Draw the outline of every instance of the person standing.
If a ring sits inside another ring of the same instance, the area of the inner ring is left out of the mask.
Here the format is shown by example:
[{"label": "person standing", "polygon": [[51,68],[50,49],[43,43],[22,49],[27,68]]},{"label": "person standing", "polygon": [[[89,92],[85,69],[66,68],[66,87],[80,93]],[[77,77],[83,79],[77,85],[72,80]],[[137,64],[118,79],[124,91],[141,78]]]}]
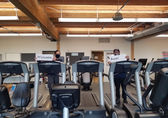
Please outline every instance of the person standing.
[{"label": "person standing", "polygon": [[[48,87],[50,92],[51,90],[53,85],[55,85],[59,84],[59,73],[48,73]],[[63,58],[62,60],[60,57],[61,54],[59,50],[56,50],[54,53],[53,61],[58,61],[63,62]]]},{"label": "person standing", "polygon": [[[123,102],[125,103],[129,103],[127,102],[126,93],[125,94],[124,89],[126,89],[126,86],[124,84],[124,80],[126,77],[126,73],[115,73],[114,76],[114,81],[116,89],[116,103],[119,104],[120,104],[120,85],[122,88],[122,94]],[[108,59],[108,64],[109,64],[120,61],[125,61],[129,59],[129,57],[125,55],[120,55],[120,50],[118,49],[114,49],[113,51],[113,55],[111,55]]]}]

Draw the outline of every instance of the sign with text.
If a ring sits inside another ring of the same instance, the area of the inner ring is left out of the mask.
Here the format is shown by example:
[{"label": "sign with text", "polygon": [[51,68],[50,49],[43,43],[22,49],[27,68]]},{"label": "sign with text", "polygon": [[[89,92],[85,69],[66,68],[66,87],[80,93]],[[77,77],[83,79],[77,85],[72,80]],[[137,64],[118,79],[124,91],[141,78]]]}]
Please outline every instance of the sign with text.
[{"label": "sign with text", "polygon": [[110,62],[115,62],[122,61],[126,61],[127,59],[126,58],[126,54],[123,54],[119,55],[110,55],[108,58]]},{"label": "sign with text", "polygon": [[51,54],[36,54],[36,61],[52,61],[53,59],[53,55]]}]

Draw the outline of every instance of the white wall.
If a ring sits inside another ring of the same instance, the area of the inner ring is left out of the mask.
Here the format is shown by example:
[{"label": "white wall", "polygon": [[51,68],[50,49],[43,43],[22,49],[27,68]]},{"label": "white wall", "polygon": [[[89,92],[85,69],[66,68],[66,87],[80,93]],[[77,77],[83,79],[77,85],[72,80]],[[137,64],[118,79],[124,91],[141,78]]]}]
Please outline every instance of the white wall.
[{"label": "white wall", "polygon": [[[9,57],[12,55],[23,53],[40,53],[44,50],[56,50],[56,42],[52,42],[47,39],[44,37],[0,37],[0,54],[3,54],[3,60],[4,62],[7,54],[10,55]],[[13,60],[17,60],[15,59],[10,59]],[[17,56],[16,58],[18,58]]]},{"label": "white wall", "polygon": [[143,58],[148,58],[148,61],[151,61],[152,58],[155,58],[155,60],[159,58],[160,58],[164,57],[162,55],[162,51],[168,51],[168,38],[155,37],[152,37],[148,38],[142,39],[135,41],[134,48],[135,46],[135,57],[136,59]]},{"label": "white wall", "polygon": [[87,56],[91,56],[91,51],[97,51],[112,50],[116,48],[120,49],[121,53],[124,53],[130,56],[130,42],[125,40],[126,39],[120,38],[111,38],[110,43],[100,43],[98,42],[98,38],[89,37],[81,38],[67,37],[64,35],[61,36],[61,41],[60,43],[61,47],[61,51],[62,55],[66,56],[65,55],[65,52],[85,52],[86,57]]}]

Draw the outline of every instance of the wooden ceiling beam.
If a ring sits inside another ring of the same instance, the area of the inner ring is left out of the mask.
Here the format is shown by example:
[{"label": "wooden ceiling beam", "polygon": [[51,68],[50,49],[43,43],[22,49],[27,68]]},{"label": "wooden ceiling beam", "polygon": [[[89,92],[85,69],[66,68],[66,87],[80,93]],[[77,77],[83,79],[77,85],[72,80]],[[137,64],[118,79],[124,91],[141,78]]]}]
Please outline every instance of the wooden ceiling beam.
[{"label": "wooden ceiling beam", "polygon": [[[62,14],[60,13],[64,14],[69,13],[69,14],[78,13],[91,13],[98,14],[96,13],[100,14],[105,13],[106,14],[107,13],[111,13],[112,14],[116,13],[116,10],[98,10],[100,11],[92,10],[64,10],[60,11],[62,10],[55,11],[47,10],[47,13],[52,14],[53,13],[57,13]],[[134,13],[135,15],[135,13],[140,14],[147,14],[145,13],[149,14],[153,14],[156,13],[157,14],[161,14],[168,13],[168,9],[164,11],[160,10],[161,11],[157,10],[152,10],[154,11],[150,10],[151,11],[143,10],[135,10],[137,11],[133,10],[135,11],[131,10],[123,10],[119,12],[123,14],[126,13],[132,13],[130,14]]]},{"label": "wooden ceiling beam", "polygon": [[13,9],[7,10],[3,9],[5,10],[1,9],[0,10],[0,16],[16,16],[14,15],[22,16],[26,16],[26,14],[24,14],[21,10],[17,10]]},{"label": "wooden ceiling beam", "polygon": [[0,30],[1,33],[41,33],[41,31],[37,30],[31,30],[33,31],[27,30]]},{"label": "wooden ceiling beam", "polygon": [[[141,17],[146,18],[166,18],[168,16],[167,13],[161,13],[163,14],[159,13],[133,13],[129,12],[131,13],[122,13],[123,15],[123,17],[128,18],[143,18]],[[69,18],[96,18],[97,16],[97,14],[95,13],[91,13],[87,12],[79,13],[74,12],[72,13],[64,13],[63,11],[62,17]],[[16,12],[15,10],[0,10],[0,16],[15,16],[17,14],[18,16],[19,17],[25,19],[27,18],[29,20],[30,18],[21,11],[19,9],[17,13]],[[50,11],[48,12],[47,13],[50,18],[56,18],[61,17],[61,13],[56,12],[52,11],[51,13]],[[110,18],[114,16],[114,13],[99,13],[98,16],[100,18]]]},{"label": "wooden ceiling beam", "polygon": [[0,2],[9,2],[9,0],[0,0]]},{"label": "wooden ceiling beam", "polygon": [[[43,6],[47,9],[49,10],[53,10],[58,12],[58,11],[62,9],[63,11],[66,10],[96,10],[94,11],[98,10],[100,11],[103,10],[114,10],[116,11],[117,9],[117,5],[59,5],[55,4],[47,5],[43,4],[45,5],[41,5]],[[154,6],[148,5],[143,6],[141,5],[127,5],[121,10],[123,11],[128,10],[128,11],[132,10],[137,11],[161,11],[161,10],[163,11],[168,9],[168,4],[164,4],[166,5],[152,5]],[[120,8],[121,6],[120,4],[118,7]]]},{"label": "wooden ceiling beam", "polygon": [[[118,4],[118,0],[39,0],[40,4],[50,5],[52,4],[67,5],[116,5]],[[130,0],[128,3],[128,5],[167,5],[168,3],[168,1],[166,0]],[[120,0],[119,5],[123,5],[125,2],[124,0],[120,1],[122,0]]]},{"label": "wooden ceiling beam", "polygon": [[76,28],[74,27],[79,28],[79,27],[82,28],[80,27],[85,28],[91,28],[106,27],[113,27],[116,28],[114,27],[123,28],[127,28],[135,23],[101,23],[93,22],[95,23],[91,22],[85,23],[87,22],[79,23],[72,23],[64,22],[66,23],[58,22],[54,22],[54,24],[55,26],[60,28],[63,27],[69,27]]},{"label": "wooden ceiling beam", "polygon": [[16,16],[17,15],[20,21],[27,21],[25,20],[30,21],[31,21],[31,18],[30,18],[21,11],[19,10],[18,10],[17,14],[15,10],[7,10],[3,11],[5,10],[0,10],[0,16]]},{"label": "wooden ceiling beam", "polygon": [[33,21],[22,21],[22,22],[17,20],[15,21],[8,21],[4,20],[6,21],[0,21],[0,26],[33,26],[35,25],[31,22]]},{"label": "wooden ceiling beam", "polygon": [[48,17],[46,12],[45,11],[40,5],[38,2],[38,0],[10,0],[14,5],[28,16],[34,21],[37,23],[40,23],[41,28],[50,35],[56,40],[59,39],[59,33],[57,28],[55,28],[55,27]]},{"label": "wooden ceiling beam", "polygon": [[8,2],[1,2],[0,0],[0,8],[15,8],[15,7],[12,3]]},{"label": "wooden ceiling beam", "polygon": [[41,31],[38,27],[34,26],[4,26],[0,27],[0,32],[3,33],[17,32],[18,33],[40,33]]}]

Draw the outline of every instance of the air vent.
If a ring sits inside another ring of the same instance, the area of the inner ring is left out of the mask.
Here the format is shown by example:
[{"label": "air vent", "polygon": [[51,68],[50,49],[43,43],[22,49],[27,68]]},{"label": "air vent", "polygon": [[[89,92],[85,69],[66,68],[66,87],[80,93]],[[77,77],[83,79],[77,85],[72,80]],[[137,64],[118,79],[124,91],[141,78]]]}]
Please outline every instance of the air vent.
[{"label": "air vent", "polygon": [[110,38],[99,38],[99,43],[110,43]]}]

